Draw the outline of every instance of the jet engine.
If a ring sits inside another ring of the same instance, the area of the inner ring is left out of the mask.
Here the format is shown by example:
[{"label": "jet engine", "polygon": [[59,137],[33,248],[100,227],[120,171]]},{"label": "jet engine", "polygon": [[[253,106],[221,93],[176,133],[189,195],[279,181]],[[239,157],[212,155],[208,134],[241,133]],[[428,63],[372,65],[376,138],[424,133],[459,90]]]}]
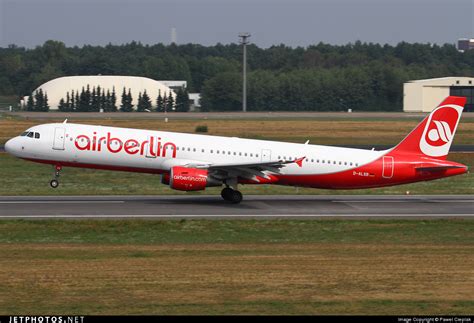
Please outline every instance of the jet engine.
[{"label": "jet engine", "polygon": [[173,166],[169,174],[164,174],[162,178],[162,183],[169,185],[172,189],[184,191],[194,191],[203,190],[209,186],[218,186],[222,185],[222,183],[211,178],[210,177],[207,170],[205,169],[190,168],[181,166]]}]

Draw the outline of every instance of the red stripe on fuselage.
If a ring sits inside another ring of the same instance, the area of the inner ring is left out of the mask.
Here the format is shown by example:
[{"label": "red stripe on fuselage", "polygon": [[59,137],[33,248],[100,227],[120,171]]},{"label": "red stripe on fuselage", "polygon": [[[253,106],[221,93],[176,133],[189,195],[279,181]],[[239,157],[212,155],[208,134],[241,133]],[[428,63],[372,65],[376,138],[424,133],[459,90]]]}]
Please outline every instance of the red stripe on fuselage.
[{"label": "red stripe on fuselage", "polygon": [[[439,160],[424,158],[417,155],[398,155],[394,158],[393,171],[393,176],[390,178],[383,177],[383,157],[365,165],[352,169],[326,174],[285,175],[281,174],[269,174],[269,179],[260,178],[259,182],[246,179],[239,179],[239,183],[244,184],[272,184],[318,188],[333,189],[351,189],[370,188],[404,184],[415,182],[433,180],[463,174],[467,172],[467,166],[454,162],[446,161],[442,161],[443,165],[448,166],[455,166],[459,168],[445,169],[437,171],[422,171],[416,170],[416,167],[427,167],[439,165]],[[168,172],[163,170],[150,168],[142,168],[126,166],[105,165],[58,161],[26,158],[22,158],[30,161],[61,166],[87,168],[107,170],[135,172],[155,174],[162,174]]]}]

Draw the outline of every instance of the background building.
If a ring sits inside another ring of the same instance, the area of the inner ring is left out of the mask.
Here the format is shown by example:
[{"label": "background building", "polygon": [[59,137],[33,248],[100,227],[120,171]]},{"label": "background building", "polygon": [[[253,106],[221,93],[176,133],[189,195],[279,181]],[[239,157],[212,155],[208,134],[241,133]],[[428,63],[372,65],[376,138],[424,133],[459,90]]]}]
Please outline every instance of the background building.
[{"label": "background building", "polygon": [[199,111],[201,107],[201,102],[200,104],[201,97],[200,93],[189,93],[190,111]]},{"label": "background building", "polygon": [[462,52],[474,49],[474,39],[470,39],[464,38],[458,40],[458,49],[461,53]]},{"label": "background building", "polygon": [[[89,85],[90,90],[99,86],[103,90],[112,92],[114,88],[117,100],[116,105],[120,107],[122,92],[125,87],[127,94],[129,89],[132,96],[132,105],[136,106],[138,102],[139,93],[143,94],[145,90],[150,98],[153,106],[156,107],[156,100],[160,91],[162,96],[168,96],[170,92],[174,99],[176,99],[176,93],[172,90],[183,86],[186,87],[186,81],[157,81],[146,77],[126,76],[105,76],[99,75],[95,76],[70,76],[57,78],[43,84],[33,91],[33,94],[41,89],[48,97],[48,103],[51,110],[57,110],[61,99],[66,99],[67,92],[72,92],[79,93]],[[24,107],[28,99],[26,96],[21,103]]]},{"label": "background building", "polygon": [[450,95],[459,96],[463,96],[467,98],[467,102],[464,111],[467,112],[474,112],[474,78],[470,77],[445,77],[443,78],[438,78],[419,80],[415,80],[404,83],[404,91],[403,108],[405,112],[430,112],[445,98]]}]

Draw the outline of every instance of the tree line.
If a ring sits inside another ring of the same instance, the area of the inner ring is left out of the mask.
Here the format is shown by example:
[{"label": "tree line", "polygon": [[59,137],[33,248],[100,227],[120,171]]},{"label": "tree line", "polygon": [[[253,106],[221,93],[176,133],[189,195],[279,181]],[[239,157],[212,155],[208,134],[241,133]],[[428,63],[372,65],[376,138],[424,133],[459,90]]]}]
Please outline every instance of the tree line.
[{"label": "tree line", "polygon": [[[402,42],[394,46],[369,43],[356,42],[343,45],[332,45],[321,43],[305,47],[292,47],[281,45],[262,48],[252,44],[248,46],[248,111],[283,110],[306,110],[335,111],[349,108],[363,110],[401,110],[403,98],[403,83],[409,80],[449,76],[474,76],[474,51],[458,52],[454,45],[413,44]],[[76,75],[130,75],[147,77],[158,80],[186,80],[189,92],[201,92],[203,111],[240,110],[242,93],[241,70],[242,47],[237,44],[203,46],[195,44],[145,45],[135,42],[122,45],[67,47],[61,42],[50,40],[35,48],[29,49],[11,45],[6,48],[0,48],[0,95],[15,95],[19,97],[29,95],[40,85],[56,77]]]},{"label": "tree line", "polygon": [[[66,92],[66,97],[60,99],[58,109],[63,112],[115,112],[119,111],[124,112],[130,112],[134,111],[133,98],[130,89],[123,88],[120,107],[117,107],[115,87],[111,91],[103,89],[98,85],[91,88],[89,84],[82,88],[81,92],[77,91]],[[189,111],[189,97],[186,88],[181,88],[176,91],[176,100],[171,92],[161,94],[161,90],[158,91],[158,95],[156,99],[156,105],[153,105],[151,99],[145,89],[143,93],[139,92],[136,107],[136,112],[163,112],[170,111],[185,112]],[[49,110],[47,93],[40,89],[33,94],[29,96],[26,105],[26,111],[39,111],[44,112]]]}]

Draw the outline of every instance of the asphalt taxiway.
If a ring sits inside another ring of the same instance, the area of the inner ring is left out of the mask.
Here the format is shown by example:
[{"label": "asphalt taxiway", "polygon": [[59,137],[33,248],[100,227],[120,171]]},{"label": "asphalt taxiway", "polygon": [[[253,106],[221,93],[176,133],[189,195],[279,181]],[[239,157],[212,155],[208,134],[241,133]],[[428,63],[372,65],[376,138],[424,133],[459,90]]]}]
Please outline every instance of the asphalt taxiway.
[{"label": "asphalt taxiway", "polygon": [[0,219],[24,218],[29,219],[68,218],[212,218],[374,218],[474,218],[474,195],[427,195],[407,196],[383,195],[300,195],[292,196],[274,195],[270,196],[262,195],[244,196],[244,201],[240,204],[236,205],[223,201],[220,196],[198,195],[182,195],[178,196],[56,196],[32,197],[28,196],[0,197]]}]

